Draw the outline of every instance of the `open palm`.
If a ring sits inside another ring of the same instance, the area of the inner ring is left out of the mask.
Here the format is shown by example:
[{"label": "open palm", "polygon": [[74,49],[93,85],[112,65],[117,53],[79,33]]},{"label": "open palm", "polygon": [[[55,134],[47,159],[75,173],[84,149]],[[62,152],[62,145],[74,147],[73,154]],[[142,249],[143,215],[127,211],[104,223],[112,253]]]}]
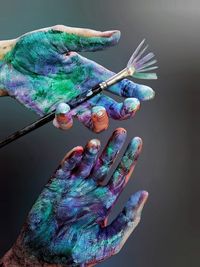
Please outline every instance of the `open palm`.
[{"label": "open palm", "polygon": [[[73,99],[114,74],[95,62],[81,56],[76,52],[100,50],[116,44],[120,37],[120,31],[112,31],[100,32],[87,29],[80,29],[58,25],[51,27],[42,29],[25,34],[18,38],[13,40],[5,41],[0,42],[0,88],[3,92],[15,98],[27,107],[32,109],[40,115],[43,115],[55,109],[59,103],[70,103]],[[144,100],[151,99],[154,95],[153,90],[147,86],[136,84],[128,80],[124,80],[110,87],[109,90],[114,93],[128,98],[122,103],[118,103],[111,98],[102,94],[88,102],[82,107],[77,110],[73,116],[75,116],[88,127],[95,131],[99,131],[93,126],[92,115],[97,111],[92,108],[99,106],[104,110],[109,117],[116,119],[127,119],[134,115],[140,104],[139,100]]]},{"label": "open palm", "polygon": [[109,170],[117,156],[126,138],[126,131],[121,128],[117,128],[111,137],[100,157],[98,157],[98,152],[100,148],[100,144],[98,140],[94,139],[89,142],[84,149],[81,147],[76,147],[68,153],[57,170],[48,183],[31,210],[25,225],[22,230],[16,245],[24,255],[29,255],[30,260],[39,262],[29,266],[44,266],[41,264],[56,264],[56,266],[92,266],[119,252],[128,237],[137,225],[139,223],[141,211],[148,196],[147,192],[141,191],[133,195],[127,203],[124,209],[110,225],[107,225],[108,216],[113,206],[129,179],[141,150],[142,143],[141,139],[137,137],[132,140],[127,149],[120,163],[115,171],[109,181],[105,185],[105,180]]}]

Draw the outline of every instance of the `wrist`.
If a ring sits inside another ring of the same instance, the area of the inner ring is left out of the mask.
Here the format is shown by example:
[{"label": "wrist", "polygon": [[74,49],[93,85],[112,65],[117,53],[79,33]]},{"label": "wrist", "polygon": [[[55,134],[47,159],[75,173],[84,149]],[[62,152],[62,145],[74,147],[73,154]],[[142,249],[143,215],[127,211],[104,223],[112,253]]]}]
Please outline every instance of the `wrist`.
[{"label": "wrist", "polygon": [[[12,247],[7,253],[6,251],[6,253],[0,261],[0,267],[9,267],[13,266],[17,267],[20,266],[20,262],[17,258],[13,249]],[[23,266],[22,264],[21,266]]]},{"label": "wrist", "polygon": [[6,89],[5,88],[4,84],[4,80],[5,74],[4,76],[4,71],[3,67],[4,69],[4,64],[2,60],[0,58],[0,97],[3,96],[7,96],[8,94]]},{"label": "wrist", "polygon": [[4,72],[4,66],[5,64],[4,59],[6,56],[13,48],[16,43],[16,39],[11,40],[1,41],[0,42],[0,96],[4,96],[9,95],[4,87],[4,82],[3,82],[5,77]]},{"label": "wrist", "polygon": [[21,247],[16,243],[3,257],[0,261],[0,267],[23,267],[21,266],[28,267],[33,267],[46,266],[39,263],[39,261],[33,256],[28,255],[25,250],[25,249]]},{"label": "wrist", "polygon": [[29,254],[26,250],[26,249],[21,246],[19,240],[14,245],[0,260],[0,267],[63,267],[63,265],[55,264],[51,264],[43,262],[41,262],[34,256]]}]

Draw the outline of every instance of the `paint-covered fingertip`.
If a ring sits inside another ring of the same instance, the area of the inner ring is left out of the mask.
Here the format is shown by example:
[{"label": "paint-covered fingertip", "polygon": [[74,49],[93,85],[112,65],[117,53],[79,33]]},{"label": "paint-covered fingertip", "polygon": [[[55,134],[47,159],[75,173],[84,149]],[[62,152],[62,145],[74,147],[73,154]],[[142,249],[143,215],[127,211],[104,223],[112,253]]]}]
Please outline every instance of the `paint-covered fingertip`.
[{"label": "paint-covered fingertip", "polygon": [[112,44],[113,45],[118,43],[121,36],[121,32],[119,30],[115,30],[113,31],[109,31],[110,33],[110,37],[109,37]]},{"label": "paint-covered fingertip", "polygon": [[93,139],[91,140],[87,143],[87,147],[86,145],[88,151],[92,154],[97,154],[100,149],[100,145],[101,145],[99,140],[97,139]]},{"label": "paint-covered fingertip", "polygon": [[136,136],[136,138],[135,136],[132,140],[133,143],[138,145],[142,145],[143,142],[141,137]]},{"label": "paint-covered fingertip", "polygon": [[63,114],[65,114],[69,112],[70,110],[70,106],[68,104],[64,103],[59,103],[56,109],[56,115]]},{"label": "paint-covered fingertip", "polygon": [[125,129],[121,127],[118,128],[117,127],[113,133],[115,135],[122,134],[123,135],[127,135],[127,133],[126,129]]},{"label": "paint-covered fingertip", "polygon": [[68,152],[66,154],[63,158],[61,162],[61,165],[63,165],[66,160],[71,156],[73,155],[78,156],[82,154],[84,149],[83,148],[82,146],[77,146],[75,147]]},{"label": "paint-covered fingertip", "polygon": [[140,106],[140,101],[136,98],[126,98],[124,101],[123,108],[126,113],[131,113],[135,114],[135,112],[139,110]]},{"label": "paint-covered fingertip", "polygon": [[130,148],[132,152],[135,156],[135,159],[140,153],[142,148],[143,142],[141,138],[139,137],[134,137],[131,141],[129,146],[129,150]]},{"label": "paint-covered fingertip", "polygon": [[103,45],[105,47],[113,46],[117,44],[118,43],[121,36],[121,32],[118,30],[111,30],[113,31],[109,31],[101,32],[101,33],[99,37],[100,37]]},{"label": "paint-covered fingertip", "polygon": [[96,133],[99,133],[107,129],[109,125],[109,119],[106,110],[103,106],[96,106],[92,108],[92,115],[91,119],[92,119],[93,126],[92,130]]},{"label": "paint-covered fingertip", "polygon": [[144,85],[138,85],[138,98],[143,101],[150,100],[154,98],[155,96],[155,92],[151,87]]},{"label": "paint-covered fingertip", "polygon": [[101,33],[101,37],[104,37],[113,38],[117,40],[119,40],[121,36],[121,32],[118,30],[108,30],[110,31],[105,31]]},{"label": "paint-covered fingertip", "polygon": [[64,103],[59,103],[56,109],[55,115],[55,119],[53,121],[53,125],[57,128],[64,130],[70,129],[73,125],[73,121],[72,116],[69,111],[70,111],[70,106],[68,104]]},{"label": "paint-covered fingertip", "polygon": [[137,206],[136,211],[137,215],[140,216],[144,207],[145,204],[148,198],[148,194],[149,195],[147,191],[141,191],[137,193],[141,194],[140,195]]},{"label": "paint-covered fingertip", "polygon": [[147,191],[143,190],[144,191],[140,191],[140,198],[139,202],[142,204],[143,202],[143,206],[145,204],[149,196],[149,193]]},{"label": "paint-covered fingertip", "polygon": [[148,198],[148,194],[149,195],[147,191],[141,190],[143,191],[139,191],[133,195],[131,197],[128,202],[128,205],[132,207],[133,209],[137,208],[136,209],[141,212]]}]

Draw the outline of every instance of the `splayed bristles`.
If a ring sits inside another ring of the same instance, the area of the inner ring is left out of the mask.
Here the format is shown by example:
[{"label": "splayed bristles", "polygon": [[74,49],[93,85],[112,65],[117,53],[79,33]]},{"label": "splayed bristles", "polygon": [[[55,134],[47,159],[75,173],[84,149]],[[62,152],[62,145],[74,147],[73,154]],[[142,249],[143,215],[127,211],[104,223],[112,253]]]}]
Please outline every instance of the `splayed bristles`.
[{"label": "splayed bristles", "polygon": [[145,42],[145,38],[139,45],[134,52],[131,57],[129,61],[128,60],[127,68],[131,69],[132,67],[133,71],[133,77],[141,79],[157,79],[157,77],[156,73],[146,73],[146,72],[157,69],[159,67],[157,66],[151,66],[154,65],[157,61],[154,59],[153,59],[155,55],[151,52],[146,55],[142,57],[142,56],[147,49],[148,47],[148,45],[147,45],[142,49],[143,46]]},{"label": "splayed bristles", "polygon": [[138,53],[140,50],[140,49],[143,45],[145,41],[145,38],[138,46],[136,49],[133,53],[127,64],[127,66],[132,65],[133,60],[135,59],[138,54]]},{"label": "splayed bristles", "polygon": [[147,68],[143,69],[140,69],[140,72],[145,72],[153,70],[158,69],[158,66],[154,66],[152,67]]}]

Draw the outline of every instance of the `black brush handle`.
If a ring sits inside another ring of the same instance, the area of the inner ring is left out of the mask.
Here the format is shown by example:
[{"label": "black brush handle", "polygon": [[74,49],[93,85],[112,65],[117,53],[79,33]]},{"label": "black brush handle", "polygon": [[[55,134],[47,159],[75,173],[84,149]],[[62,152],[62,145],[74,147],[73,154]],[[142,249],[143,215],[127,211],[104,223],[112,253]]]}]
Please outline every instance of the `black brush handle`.
[{"label": "black brush handle", "polygon": [[[34,122],[20,130],[15,132],[0,142],[0,148],[1,148],[14,141],[23,136],[40,127],[53,120],[55,116],[55,110],[50,113],[42,117],[38,120]],[[99,85],[94,86],[91,90],[86,92],[80,96],[79,96],[72,101],[69,105],[71,109],[72,109],[82,104],[86,101],[90,99],[101,92],[102,90],[101,86]],[[92,92],[89,94],[88,96],[88,92]]]}]

